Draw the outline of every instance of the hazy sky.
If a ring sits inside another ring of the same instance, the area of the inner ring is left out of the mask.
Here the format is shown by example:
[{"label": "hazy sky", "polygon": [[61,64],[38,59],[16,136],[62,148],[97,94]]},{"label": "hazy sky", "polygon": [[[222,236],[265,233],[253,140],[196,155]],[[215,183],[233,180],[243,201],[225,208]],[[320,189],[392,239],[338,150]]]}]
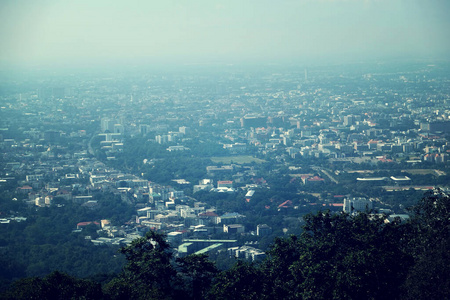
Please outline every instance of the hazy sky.
[{"label": "hazy sky", "polygon": [[177,61],[183,63],[260,61],[271,62],[295,60],[304,61],[329,58],[336,59],[383,57],[450,57],[450,0],[294,0],[231,0],[225,1],[203,0],[33,0],[0,0],[0,62],[11,64],[33,64],[95,62],[136,62],[140,60],[151,62]]}]

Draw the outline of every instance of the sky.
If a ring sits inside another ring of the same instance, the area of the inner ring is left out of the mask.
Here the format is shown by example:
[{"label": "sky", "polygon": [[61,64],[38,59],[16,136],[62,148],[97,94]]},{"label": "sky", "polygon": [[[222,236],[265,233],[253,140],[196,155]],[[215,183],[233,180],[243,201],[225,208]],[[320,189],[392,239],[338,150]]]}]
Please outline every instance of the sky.
[{"label": "sky", "polygon": [[444,0],[257,0],[177,0],[0,0],[0,64],[27,65],[96,63],[178,62],[186,64],[193,63],[281,62],[298,61],[397,58],[450,58],[450,1]]}]

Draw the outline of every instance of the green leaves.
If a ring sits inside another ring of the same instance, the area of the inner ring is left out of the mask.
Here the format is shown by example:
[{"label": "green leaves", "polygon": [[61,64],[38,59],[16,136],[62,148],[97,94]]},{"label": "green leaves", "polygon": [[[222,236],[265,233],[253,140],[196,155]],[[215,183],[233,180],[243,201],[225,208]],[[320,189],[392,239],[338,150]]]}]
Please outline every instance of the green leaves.
[{"label": "green leaves", "polygon": [[238,261],[231,269],[219,272],[214,264],[204,255],[194,255],[175,259],[164,236],[150,230],[145,237],[136,240],[120,250],[128,261],[121,274],[104,286],[103,293],[98,294],[98,285],[59,273],[55,273],[45,278],[30,278],[18,281],[5,297],[33,299],[34,295],[39,295],[39,299],[61,297],[65,299],[96,296],[111,299],[446,299],[450,293],[450,280],[447,274],[450,267],[450,255],[448,251],[450,244],[450,197],[438,190],[423,199],[414,209],[414,214],[409,222],[394,221],[388,224],[385,217],[363,213],[352,216],[340,213],[321,212],[305,216],[303,230],[300,236],[293,235],[287,238],[277,238],[267,253],[267,259],[259,264]]},{"label": "green leaves", "polygon": [[171,246],[165,241],[164,236],[150,230],[145,237],[134,240],[130,245],[123,248],[119,251],[126,256],[128,262],[123,271],[119,276],[119,278],[110,283],[107,290],[113,292],[112,299],[120,299],[122,294],[126,294],[135,299],[159,299],[163,295],[170,295],[173,282],[175,278],[176,272],[171,263],[172,254],[169,250]]},{"label": "green leaves", "polygon": [[264,297],[262,286],[264,275],[260,269],[249,263],[238,261],[232,268],[219,274],[214,285],[212,287],[209,296],[210,299],[263,299]]},{"label": "green leaves", "polygon": [[62,273],[56,271],[43,278],[39,278],[35,277],[22,279],[14,283],[12,288],[7,294],[3,295],[5,299],[102,299],[103,296],[100,285],[91,281],[75,278],[63,273]]},{"label": "green leaves", "polygon": [[214,278],[219,272],[213,262],[209,261],[206,255],[202,254],[200,255],[190,255],[183,258],[179,258],[176,260],[178,269],[177,275],[185,297],[192,299],[204,299],[211,286],[211,284]]},{"label": "green leaves", "polygon": [[303,232],[299,238],[293,236],[287,239],[278,239],[268,254],[270,259],[264,265],[270,277],[270,282],[274,283],[267,292],[273,295],[283,295],[284,299],[290,298],[317,299],[380,299],[384,297],[392,298],[399,295],[398,287],[404,278],[408,265],[403,266],[401,262],[408,261],[399,242],[400,238],[392,233],[392,225],[385,225],[383,217],[377,217],[366,214],[360,214],[353,217],[346,214],[332,214],[328,212],[320,212],[315,215],[310,214],[304,217],[305,223]]},{"label": "green leaves", "polygon": [[412,208],[414,215],[411,219],[410,225],[411,237],[408,244],[408,250],[412,253],[414,260],[414,265],[409,271],[408,276],[404,285],[407,292],[407,297],[411,299],[444,299],[449,297],[450,293],[450,278],[447,273],[450,268],[450,255],[448,250],[450,246],[450,197],[440,190],[434,190],[421,200],[417,205]]}]

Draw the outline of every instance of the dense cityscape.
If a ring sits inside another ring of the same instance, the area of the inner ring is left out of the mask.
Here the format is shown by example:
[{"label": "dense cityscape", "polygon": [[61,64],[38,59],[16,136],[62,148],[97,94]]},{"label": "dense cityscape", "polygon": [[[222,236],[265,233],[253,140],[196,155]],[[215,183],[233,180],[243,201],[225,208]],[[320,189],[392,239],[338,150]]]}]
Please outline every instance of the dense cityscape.
[{"label": "dense cityscape", "polygon": [[0,251],[0,299],[191,300],[283,299],[323,300],[374,299],[450,299],[450,85],[449,0],[378,0],[262,1],[246,0],[146,1],[138,0],[18,1],[0,0]]},{"label": "dense cityscape", "polygon": [[4,1],[0,1],[0,250],[0,299],[186,300],[289,299],[317,300],[380,299],[450,299],[450,76],[449,1],[330,0],[264,1],[207,0],[187,1],[85,1]]},{"label": "dense cityscape", "polygon": [[[122,246],[152,230],[164,233],[177,256],[202,253],[260,261],[274,237],[300,233],[303,214],[322,210],[353,213],[360,210],[387,214],[388,220],[408,218],[408,209],[428,190],[448,188],[448,173],[450,120],[448,64],[418,62],[408,65],[400,63],[338,65],[329,67],[292,67],[272,66],[243,69],[237,66],[186,66],[180,72],[133,70],[84,76],[73,74],[21,74],[2,83],[1,114],[1,183],[2,194],[1,227],[18,221],[32,226],[39,211],[52,208],[52,215],[68,206],[79,208],[79,219],[72,219],[70,237],[83,236],[82,244]],[[39,268],[22,270],[28,276],[43,275],[52,270],[43,265]]]}]

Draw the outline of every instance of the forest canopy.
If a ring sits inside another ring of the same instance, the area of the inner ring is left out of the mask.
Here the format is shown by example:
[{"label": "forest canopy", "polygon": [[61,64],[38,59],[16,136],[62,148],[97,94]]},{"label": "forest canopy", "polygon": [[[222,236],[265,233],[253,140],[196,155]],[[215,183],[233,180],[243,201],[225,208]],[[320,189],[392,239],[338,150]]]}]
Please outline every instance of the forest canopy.
[{"label": "forest canopy", "polygon": [[205,255],[193,255],[182,258],[175,258],[164,236],[150,230],[147,235],[120,249],[127,262],[121,273],[103,285],[92,280],[80,279],[56,272],[42,278],[34,277],[17,280],[2,296],[3,299],[52,299],[73,298],[96,299],[447,299],[450,294],[450,278],[446,275],[450,265],[448,249],[450,240],[450,196],[436,189],[425,196],[411,211],[411,218],[404,223],[399,219],[389,222],[385,216],[366,213],[353,215],[323,211],[305,216],[302,234],[283,238],[277,238],[268,252],[267,259],[258,264],[237,261],[232,268],[220,272]]}]

